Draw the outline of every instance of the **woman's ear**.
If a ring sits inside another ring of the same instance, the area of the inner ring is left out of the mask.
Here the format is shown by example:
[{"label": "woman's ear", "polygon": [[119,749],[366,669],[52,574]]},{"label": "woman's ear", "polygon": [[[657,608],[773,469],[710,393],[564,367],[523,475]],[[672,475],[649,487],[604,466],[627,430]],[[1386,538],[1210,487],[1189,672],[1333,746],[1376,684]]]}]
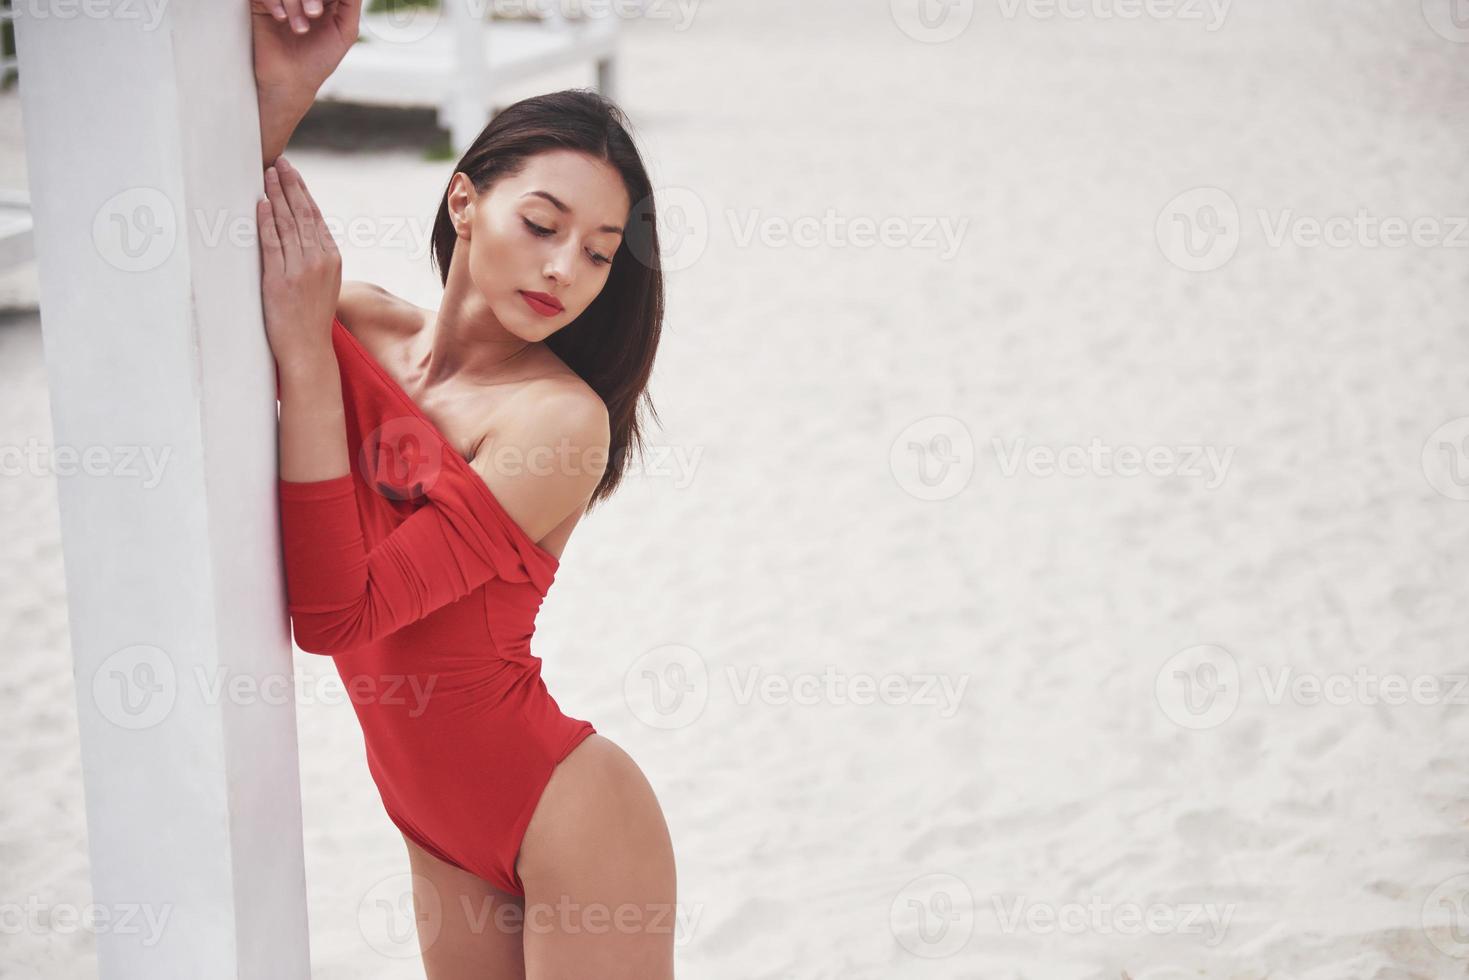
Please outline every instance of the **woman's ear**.
[{"label": "woman's ear", "polygon": [[468,240],[473,221],[473,216],[476,199],[472,181],[461,170],[452,175],[448,198],[448,208],[458,238]]}]

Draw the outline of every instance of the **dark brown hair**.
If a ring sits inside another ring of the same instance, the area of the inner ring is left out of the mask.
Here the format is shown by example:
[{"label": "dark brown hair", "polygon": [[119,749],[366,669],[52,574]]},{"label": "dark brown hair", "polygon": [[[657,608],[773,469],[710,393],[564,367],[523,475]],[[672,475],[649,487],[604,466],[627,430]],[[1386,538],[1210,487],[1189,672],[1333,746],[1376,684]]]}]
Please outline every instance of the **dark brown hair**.
[{"label": "dark brown hair", "polygon": [[[607,468],[588,503],[588,511],[619,486],[634,448],[644,447],[640,404],[657,420],[648,386],[660,336],[664,309],[664,293],[652,186],[622,110],[610,100],[590,89],[570,89],[523,99],[497,112],[459,161],[454,172],[464,172],[481,194],[502,178],[520,173],[529,158],[542,152],[568,148],[604,160],[620,173],[632,205],[603,290],[579,317],[547,338],[545,344],[604,400],[609,413],[610,437]],[[447,185],[433,227],[431,260],[445,285],[457,237],[449,212]]]}]

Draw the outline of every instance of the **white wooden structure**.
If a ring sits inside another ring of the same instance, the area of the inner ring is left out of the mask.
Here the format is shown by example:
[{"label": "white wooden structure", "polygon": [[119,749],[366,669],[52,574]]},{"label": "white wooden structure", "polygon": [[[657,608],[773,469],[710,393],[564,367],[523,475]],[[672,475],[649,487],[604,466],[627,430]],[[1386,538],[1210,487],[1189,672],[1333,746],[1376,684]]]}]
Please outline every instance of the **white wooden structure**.
[{"label": "white wooden structure", "polygon": [[597,91],[614,98],[618,29],[616,4],[593,4],[599,11],[574,19],[565,18],[552,3],[547,16],[539,20],[490,20],[485,15],[488,0],[441,0],[442,7],[391,14],[363,14],[359,38],[318,92],[319,99],[396,106],[430,106],[437,109],[439,124],[448,129],[455,154],[462,154],[487,123],[497,94],[505,85],[555,69],[583,63],[595,63]]},{"label": "white wooden structure", "polygon": [[[280,560],[274,365],[262,326],[253,202],[264,192],[247,5],[180,0],[165,4],[79,4],[72,0],[24,0],[17,21],[20,92],[30,184],[44,349],[55,445],[86,463],[57,473],[94,902],[111,925],[95,932],[101,980],[165,977],[308,980],[309,964],[292,656]],[[142,449],[166,461],[159,475],[138,464]],[[140,927],[152,915],[162,933]]]},{"label": "white wooden structure", "polygon": [[[0,272],[25,263],[34,258],[31,214],[28,197],[24,192],[10,188],[2,188],[0,192]],[[0,79],[7,77],[17,66],[16,56],[0,55]],[[0,10],[0,24],[14,21],[16,12],[12,9]]]},{"label": "white wooden structure", "polygon": [[0,272],[34,259],[33,224],[28,195],[21,191],[0,188]]}]

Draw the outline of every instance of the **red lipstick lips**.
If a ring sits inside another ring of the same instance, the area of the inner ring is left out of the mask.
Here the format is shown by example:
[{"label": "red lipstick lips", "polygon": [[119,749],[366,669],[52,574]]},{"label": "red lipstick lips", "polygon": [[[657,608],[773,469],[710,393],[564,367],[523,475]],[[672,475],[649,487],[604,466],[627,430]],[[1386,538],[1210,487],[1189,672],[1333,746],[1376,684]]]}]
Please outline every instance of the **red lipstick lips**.
[{"label": "red lipstick lips", "polygon": [[552,317],[560,314],[564,309],[563,305],[554,297],[544,293],[536,292],[521,291],[522,296],[526,302],[535,312],[546,317]]}]

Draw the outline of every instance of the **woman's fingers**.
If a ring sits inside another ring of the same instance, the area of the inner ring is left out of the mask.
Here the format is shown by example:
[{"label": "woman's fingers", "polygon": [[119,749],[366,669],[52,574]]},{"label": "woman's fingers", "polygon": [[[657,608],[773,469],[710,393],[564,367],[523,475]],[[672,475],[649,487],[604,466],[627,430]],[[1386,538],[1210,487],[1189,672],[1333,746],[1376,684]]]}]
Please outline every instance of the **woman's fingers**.
[{"label": "woman's fingers", "polygon": [[275,167],[269,167],[266,172],[265,178],[266,192],[275,221],[275,228],[281,242],[285,270],[287,274],[293,273],[302,266],[302,255],[298,229],[281,185],[281,181]]},{"label": "woman's fingers", "polygon": [[320,13],[320,0],[308,0],[303,6],[303,0],[283,0],[287,8],[292,29],[297,33],[306,33],[309,29],[310,23],[307,16],[309,7],[312,2],[317,4],[316,14]]},{"label": "woman's fingers", "polygon": [[283,243],[285,265],[290,272],[306,270],[323,259],[334,260],[339,257],[338,249],[322,214],[299,172],[283,157],[279,157],[275,166],[267,170],[267,191],[275,190],[270,199],[277,210],[277,223]]},{"label": "woman's fingers", "polygon": [[284,275],[284,265],[281,241],[277,232],[271,202],[266,198],[262,198],[257,204],[257,225],[261,249],[262,279],[278,278]]},{"label": "woman's fingers", "polygon": [[299,172],[294,169],[284,157],[279,157],[276,166],[285,197],[290,207],[292,218],[297,227],[299,245],[304,256],[308,257],[320,250],[320,246],[311,205]]},{"label": "woman's fingers", "polygon": [[327,0],[252,0],[252,10],[258,9],[267,12],[279,23],[288,22],[293,33],[302,34],[309,31],[312,20],[321,18],[325,11]]},{"label": "woman's fingers", "polygon": [[278,22],[286,19],[287,13],[281,0],[251,0],[250,4],[252,15],[259,13],[269,15]]}]

